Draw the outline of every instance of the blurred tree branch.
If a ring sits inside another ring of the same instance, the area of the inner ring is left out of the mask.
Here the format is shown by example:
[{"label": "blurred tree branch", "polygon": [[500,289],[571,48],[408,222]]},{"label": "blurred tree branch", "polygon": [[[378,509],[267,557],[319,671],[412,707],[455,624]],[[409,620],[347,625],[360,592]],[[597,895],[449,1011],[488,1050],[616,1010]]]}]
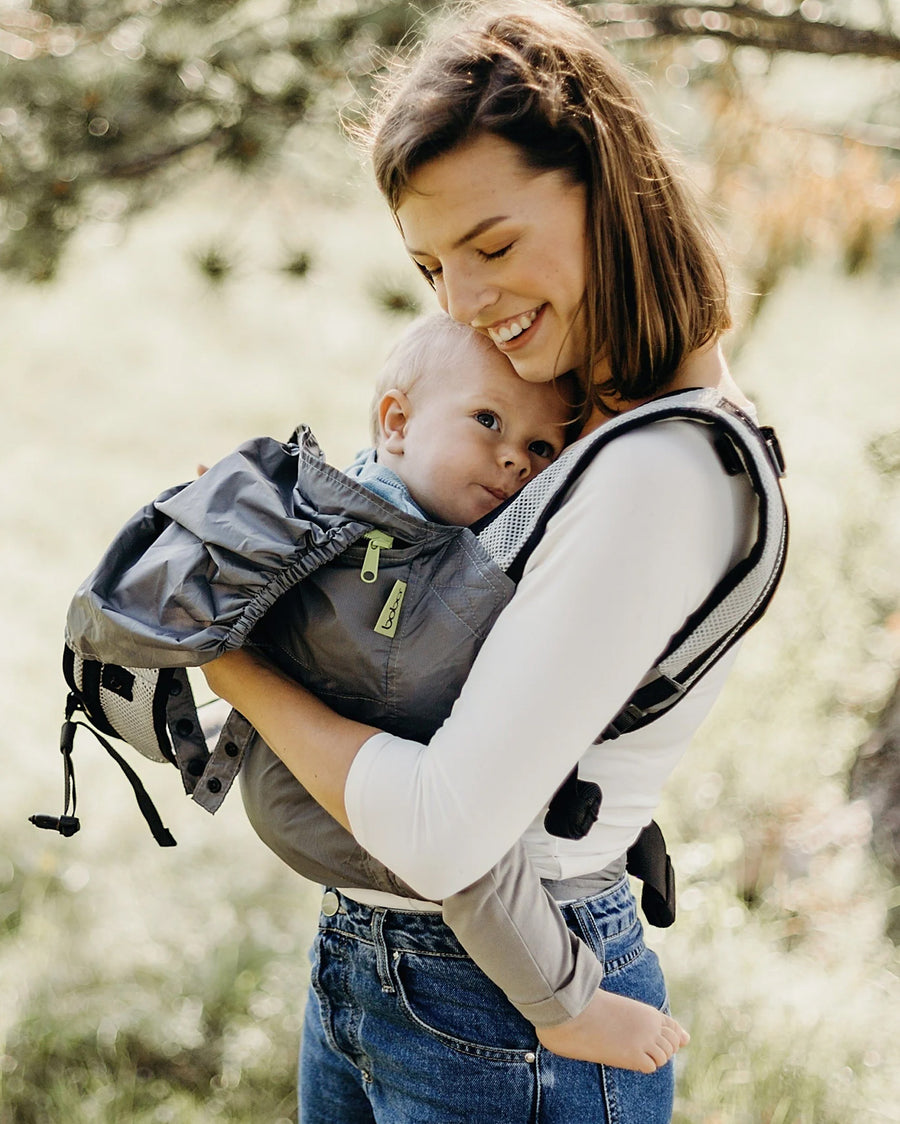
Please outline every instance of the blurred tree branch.
[{"label": "blurred tree branch", "polygon": [[34,0],[29,5],[0,10],[0,269],[40,281],[52,278],[71,232],[87,219],[118,216],[154,203],[175,180],[224,162],[239,170],[274,164],[291,130],[311,120],[326,102],[336,119],[335,101],[352,97],[353,85],[375,69],[378,52],[395,47],[435,1],[417,5],[369,0],[323,5],[310,0],[285,0],[265,8],[249,0]]},{"label": "blurred tree branch", "polygon": [[[0,270],[41,281],[53,277],[72,232],[87,221],[119,222],[126,214],[154,204],[179,183],[222,163],[240,172],[275,169],[296,130],[336,122],[340,107],[364,95],[382,60],[401,42],[413,40],[442,0],[420,0],[415,6],[390,0],[345,0],[329,4],[308,0],[150,0],[9,0],[0,10]],[[787,146],[772,134],[785,126],[762,115],[735,60],[749,46],[771,59],[798,53],[857,57],[863,66],[900,59],[900,45],[885,3],[873,9],[872,28],[851,23],[849,0],[738,0],[734,3],[577,4],[629,58],[643,66],[687,50],[674,69],[702,95],[705,89],[712,126],[706,149],[713,199],[745,224],[750,206],[764,229],[765,258],[750,265],[751,284],[762,296],[749,310],[750,320],[786,266],[837,223],[849,269],[871,261],[873,245],[889,229],[900,207],[890,169],[856,158],[856,148],[869,145],[889,155],[900,146],[894,122],[872,119],[834,125],[793,121]],[[860,192],[860,203],[842,215],[848,184]],[[826,134],[837,155],[825,158],[813,133]],[[810,183],[817,185],[813,206],[801,196]],[[780,169],[772,163],[772,147],[784,156]]]},{"label": "blurred tree branch", "polygon": [[873,58],[900,60],[900,39],[891,29],[859,28],[821,18],[826,7],[818,0],[806,0],[793,10],[778,11],[790,5],[774,3],[770,5],[736,2],[732,4],[689,4],[673,3],[645,4],[605,3],[584,5],[591,21],[605,26],[612,39],[623,38],[634,40],[654,38],[692,39],[701,36],[717,38],[736,46],[751,46],[774,52],[786,51],[830,56],[857,55]]}]

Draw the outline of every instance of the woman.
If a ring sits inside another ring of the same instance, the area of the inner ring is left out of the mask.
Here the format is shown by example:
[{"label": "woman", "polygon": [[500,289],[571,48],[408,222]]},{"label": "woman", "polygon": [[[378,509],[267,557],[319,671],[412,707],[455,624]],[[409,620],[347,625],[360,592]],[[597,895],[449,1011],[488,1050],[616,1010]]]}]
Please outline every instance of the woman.
[{"label": "woman", "polygon": [[[205,666],[210,685],[251,721],[294,774],[359,842],[424,897],[438,900],[475,882],[522,836],[571,925],[606,961],[606,987],[663,1008],[667,996],[656,958],[645,946],[621,859],[658,803],[661,787],[722,686],[730,660],[723,660],[664,718],[612,742],[591,746],[674,634],[740,555],[748,533],[750,495],[743,479],[725,474],[710,440],[697,426],[675,421],[636,430],[605,447],[573,488],[529,560],[515,596],[486,640],[451,716],[427,746],[343,719],[251,655],[239,651]],[[574,368],[586,392],[585,434],[644,401],[690,387],[718,387],[747,409],[728,376],[716,341],[729,324],[722,269],[683,189],[660,150],[626,76],[576,14],[551,0],[472,7],[460,32],[426,48],[408,78],[388,95],[373,137],[374,169],[408,251],[451,316],[488,336],[525,380],[543,381]],[[301,1119],[311,1124],[357,1121],[613,1121],[653,1124],[671,1119],[672,1063],[646,1075],[566,1060],[535,1047],[530,1027],[492,992],[449,937],[437,914],[410,909],[410,902],[330,893],[317,946],[301,1061]],[[544,832],[541,812],[574,765],[604,792],[598,823],[583,840],[562,840]]]}]

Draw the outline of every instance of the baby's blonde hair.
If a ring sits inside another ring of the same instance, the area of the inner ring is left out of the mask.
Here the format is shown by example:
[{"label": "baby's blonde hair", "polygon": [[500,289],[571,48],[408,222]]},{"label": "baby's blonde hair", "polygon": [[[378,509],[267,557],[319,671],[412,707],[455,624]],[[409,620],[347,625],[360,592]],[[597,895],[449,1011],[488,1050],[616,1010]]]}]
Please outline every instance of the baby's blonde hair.
[{"label": "baby's blonde hair", "polygon": [[417,318],[403,334],[390,352],[377,377],[371,408],[371,428],[373,444],[378,445],[381,436],[379,410],[381,399],[388,390],[396,389],[408,394],[420,383],[435,376],[451,378],[453,369],[466,361],[466,347],[494,352],[494,345],[482,335],[467,325],[456,322],[440,311]]}]

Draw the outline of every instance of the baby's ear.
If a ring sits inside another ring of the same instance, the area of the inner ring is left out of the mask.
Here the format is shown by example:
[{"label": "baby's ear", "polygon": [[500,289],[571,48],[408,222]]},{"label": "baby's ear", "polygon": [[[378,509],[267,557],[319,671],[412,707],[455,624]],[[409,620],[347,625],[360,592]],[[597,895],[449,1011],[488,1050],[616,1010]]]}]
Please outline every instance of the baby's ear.
[{"label": "baby's ear", "polygon": [[411,414],[411,406],[407,395],[402,391],[392,387],[384,393],[379,401],[378,414],[381,439],[380,446],[387,452],[401,456],[404,451],[406,430]]}]

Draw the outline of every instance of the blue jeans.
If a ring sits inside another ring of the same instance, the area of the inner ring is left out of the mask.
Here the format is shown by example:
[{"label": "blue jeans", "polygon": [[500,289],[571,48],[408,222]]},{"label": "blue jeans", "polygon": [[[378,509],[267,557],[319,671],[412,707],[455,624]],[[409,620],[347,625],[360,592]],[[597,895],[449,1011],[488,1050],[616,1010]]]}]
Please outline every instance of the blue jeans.
[{"label": "blue jeans", "polygon": [[[509,1004],[499,989],[475,966],[438,915],[369,908],[342,897],[339,911],[331,917],[322,916],[312,955],[313,967],[300,1056],[300,1124],[647,1124],[667,1124],[672,1114],[675,1075],[672,1062],[651,1075],[561,1058],[539,1046],[532,1026]],[[665,986],[656,955],[644,945],[642,927],[626,879],[596,896],[561,907],[568,923],[605,962],[604,988],[665,1008]]]}]

